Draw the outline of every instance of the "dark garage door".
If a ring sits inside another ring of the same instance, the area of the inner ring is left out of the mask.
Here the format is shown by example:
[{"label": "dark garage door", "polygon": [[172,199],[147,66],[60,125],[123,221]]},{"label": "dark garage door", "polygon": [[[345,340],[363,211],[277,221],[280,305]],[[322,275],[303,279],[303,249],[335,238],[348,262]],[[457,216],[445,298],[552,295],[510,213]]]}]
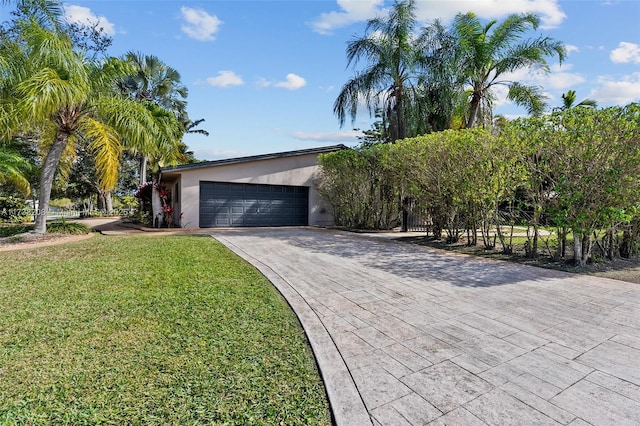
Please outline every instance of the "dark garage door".
[{"label": "dark garage door", "polygon": [[308,187],[235,183],[213,182],[200,182],[200,227],[240,227],[263,226],[306,226],[308,222]]}]

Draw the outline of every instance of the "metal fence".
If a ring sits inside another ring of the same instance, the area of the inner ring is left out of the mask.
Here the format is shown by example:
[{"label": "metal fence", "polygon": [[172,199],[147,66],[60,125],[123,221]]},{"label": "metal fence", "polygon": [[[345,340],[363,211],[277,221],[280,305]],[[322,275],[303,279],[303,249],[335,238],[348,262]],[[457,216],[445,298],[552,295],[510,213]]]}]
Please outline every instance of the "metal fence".
[{"label": "metal fence", "polygon": [[427,233],[432,232],[433,225],[431,216],[426,207],[420,204],[417,200],[410,198],[405,198],[403,201],[403,213],[402,230],[405,232],[425,232]]}]

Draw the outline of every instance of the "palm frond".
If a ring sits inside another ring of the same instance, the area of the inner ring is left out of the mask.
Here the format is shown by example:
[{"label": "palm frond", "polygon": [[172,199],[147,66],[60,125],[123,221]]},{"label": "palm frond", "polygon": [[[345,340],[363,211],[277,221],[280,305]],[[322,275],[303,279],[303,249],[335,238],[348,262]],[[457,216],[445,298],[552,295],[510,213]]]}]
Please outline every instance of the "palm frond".
[{"label": "palm frond", "polygon": [[56,173],[55,186],[59,188],[64,188],[68,185],[75,161],[77,157],[76,150],[76,135],[69,135],[69,139],[61,156]]},{"label": "palm frond", "polygon": [[501,22],[488,37],[487,44],[494,46],[497,51],[508,48],[515,42],[519,40],[521,36],[530,29],[535,29],[539,26],[540,20],[538,16],[532,13],[525,14],[514,14],[510,15]]},{"label": "palm frond", "polygon": [[51,68],[43,68],[18,84],[17,91],[20,98],[18,105],[19,114],[24,117],[29,117],[35,122],[47,121],[54,113],[64,107],[82,104],[86,101],[88,94],[88,87],[82,84],[65,79],[55,70]]},{"label": "palm frond", "polygon": [[26,16],[35,20],[40,25],[44,27],[50,27],[58,31],[62,26],[64,19],[64,14],[61,1],[57,0],[16,0],[17,8]]},{"label": "palm frond", "polygon": [[541,115],[544,111],[546,107],[546,97],[543,93],[541,88],[536,86],[529,86],[518,83],[510,83],[509,88],[508,99],[521,106],[525,107],[528,113],[535,116]]},{"label": "palm frond", "polygon": [[0,183],[10,183],[25,195],[28,196],[30,192],[30,184],[25,174],[31,169],[31,164],[17,152],[8,148],[4,147],[0,144]]},{"label": "palm frond", "polygon": [[156,123],[154,123],[153,118],[143,104],[131,99],[115,97],[103,97],[96,100],[95,107],[100,121],[105,123],[115,130],[120,137],[123,145],[126,149],[144,153],[153,151],[154,147],[154,135],[158,133]]},{"label": "palm frond", "polygon": [[118,169],[122,155],[123,148],[118,133],[111,127],[101,122],[89,117],[84,117],[82,121],[81,130],[83,135],[89,142],[88,148],[95,156],[95,166],[100,190],[109,191],[113,189],[117,183]]}]

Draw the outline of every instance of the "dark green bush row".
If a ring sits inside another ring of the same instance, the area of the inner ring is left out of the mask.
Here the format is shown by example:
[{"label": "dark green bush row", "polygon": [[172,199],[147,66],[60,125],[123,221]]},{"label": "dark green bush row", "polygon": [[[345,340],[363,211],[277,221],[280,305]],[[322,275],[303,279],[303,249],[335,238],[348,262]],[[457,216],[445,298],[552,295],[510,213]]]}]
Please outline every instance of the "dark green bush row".
[{"label": "dark green bush row", "polygon": [[537,256],[539,228],[543,223],[557,227],[558,238],[562,241],[570,231],[573,236],[575,261],[583,266],[590,258],[594,244],[609,259],[617,253],[625,257],[637,254],[640,236],[640,103],[602,109],[574,108],[537,118],[515,120],[493,129],[448,130],[384,145],[325,154],[320,157],[322,172],[320,191],[332,205],[337,224],[354,228],[388,228],[396,225],[402,208],[401,199],[416,199],[429,213],[434,235],[439,238],[444,234],[450,242],[456,241],[465,231],[475,239],[478,234],[487,248],[491,248],[498,236],[506,252],[510,246],[502,234],[502,226],[510,224],[500,210],[526,209],[529,214],[530,237],[528,255]]}]

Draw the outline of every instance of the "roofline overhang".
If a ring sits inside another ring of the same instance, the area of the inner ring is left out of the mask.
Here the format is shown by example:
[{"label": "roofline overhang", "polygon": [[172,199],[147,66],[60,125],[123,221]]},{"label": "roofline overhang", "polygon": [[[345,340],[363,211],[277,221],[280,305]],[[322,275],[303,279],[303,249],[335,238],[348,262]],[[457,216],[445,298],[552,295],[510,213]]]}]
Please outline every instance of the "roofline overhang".
[{"label": "roofline overhang", "polygon": [[348,147],[342,144],[337,145],[305,149],[275,153],[257,155],[201,162],[176,166],[170,167],[164,167],[159,171],[164,174],[169,174],[173,172],[177,172],[202,168],[212,167],[256,161],[292,157],[311,154],[317,154],[333,152],[348,149]]}]

